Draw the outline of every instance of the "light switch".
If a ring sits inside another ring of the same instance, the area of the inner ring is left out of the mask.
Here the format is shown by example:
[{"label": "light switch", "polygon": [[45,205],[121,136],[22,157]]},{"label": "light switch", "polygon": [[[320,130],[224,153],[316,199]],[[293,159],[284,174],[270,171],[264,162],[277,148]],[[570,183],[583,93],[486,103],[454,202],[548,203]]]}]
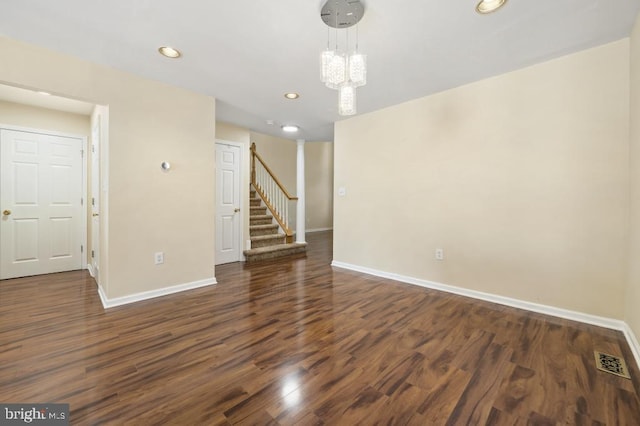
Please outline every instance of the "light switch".
[{"label": "light switch", "polygon": [[346,194],[346,188],[344,187],[339,187],[338,191],[338,195],[341,196],[345,196]]}]

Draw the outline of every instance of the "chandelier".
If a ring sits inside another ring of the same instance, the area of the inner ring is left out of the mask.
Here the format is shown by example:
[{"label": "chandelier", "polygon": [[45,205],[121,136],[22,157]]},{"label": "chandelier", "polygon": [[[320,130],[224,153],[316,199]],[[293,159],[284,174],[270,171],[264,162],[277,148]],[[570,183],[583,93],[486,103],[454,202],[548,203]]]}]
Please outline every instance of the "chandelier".
[{"label": "chandelier", "polygon": [[[327,37],[327,48],[320,54],[320,61],[321,81],[329,88],[338,90],[338,111],[340,115],[346,116],[356,114],[356,88],[365,85],[367,81],[367,71],[366,56],[358,51],[358,33],[356,25],[355,47],[353,51],[349,51],[349,35],[348,28],[355,26],[361,19],[365,10],[359,0],[328,0],[322,8],[321,17],[324,23],[328,26]],[[345,29],[345,48],[340,51],[338,43],[339,36],[338,29]],[[330,34],[331,28],[335,28],[335,48],[331,50],[330,41]]]}]

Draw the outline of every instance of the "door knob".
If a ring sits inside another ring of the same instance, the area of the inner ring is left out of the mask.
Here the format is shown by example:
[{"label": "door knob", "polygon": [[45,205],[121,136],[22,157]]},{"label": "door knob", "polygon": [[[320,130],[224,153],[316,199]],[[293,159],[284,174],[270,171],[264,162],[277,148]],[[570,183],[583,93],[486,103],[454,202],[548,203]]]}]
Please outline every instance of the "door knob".
[{"label": "door knob", "polygon": [[235,208],[234,211],[235,213],[240,212],[240,208]]},{"label": "door knob", "polygon": [[99,216],[99,213],[93,213],[92,216],[95,217]]},{"label": "door knob", "polygon": [[3,213],[4,217],[5,216],[11,215],[11,211],[9,210],[4,210]]}]

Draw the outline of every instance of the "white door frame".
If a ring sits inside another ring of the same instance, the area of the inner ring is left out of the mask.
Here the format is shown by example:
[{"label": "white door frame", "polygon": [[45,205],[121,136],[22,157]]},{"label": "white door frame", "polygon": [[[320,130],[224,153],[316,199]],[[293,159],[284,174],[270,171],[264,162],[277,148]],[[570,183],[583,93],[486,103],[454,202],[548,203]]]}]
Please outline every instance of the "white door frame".
[{"label": "white door frame", "polygon": [[[245,191],[244,184],[245,186],[244,177],[245,162],[244,160],[245,156],[246,144],[240,142],[236,142],[215,138],[215,144],[223,144],[238,147],[240,151],[239,166],[240,188],[239,204],[241,221],[240,222],[238,239],[239,255],[239,261],[245,261],[244,250],[244,234],[245,218],[249,214],[245,210],[245,206],[246,200],[244,200]],[[217,208],[217,198],[216,196],[216,210]],[[214,232],[219,232],[216,228]],[[216,180],[217,178],[217,170],[216,172]],[[217,219],[214,216],[214,221]]]},{"label": "white door frame", "polygon": [[[108,267],[109,239],[109,128],[109,105],[95,104],[91,117],[91,124],[92,128],[98,121],[100,134],[99,147],[99,188],[100,228],[98,229],[99,237],[98,268],[99,266],[98,276],[96,281],[98,293],[104,305],[107,299],[106,293]],[[92,207],[87,202],[87,209],[89,213]]]},{"label": "white door frame", "polygon": [[[91,186],[91,201],[87,195],[87,216],[92,226],[92,233],[91,238],[92,244],[87,250],[87,268],[98,284],[100,281],[99,272],[100,264],[99,260],[100,254],[100,224],[101,218],[94,220],[93,214],[96,212],[100,215],[100,180],[101,158],[100,154],[101,134],[101,116],[97,114],[94,122],[92,119],[91,138],[91,162],[92,166],[91,183],[86,185]],[[98,222],[98,228],[94,229],[96,222]],[[97,210],[94,205],[94,201],[97,205]],[[89,181],[89,175],[85,180]],[[95,160],[97,155],[97,165]],[[88,164],[88,157],[86,161]],[[93,148],[97,148],[97,151]]]},{"label": "white door frame", "polygon": [[89,204],[87,201],[88,192],[87,191],[87,136],[72,134],[61,132],[39,129],[4,124],[0,123],[0,129],[40,134],[63,137],[75,138],[81,140],[82,158],[82,190],[81,188],[82,202],[81,204],[83,213],[81,219],[81,228],[80,232],[82,249],[81,254],[81,269],[87,269],[87,255],[88,251],[87,242],[87,217]]}]

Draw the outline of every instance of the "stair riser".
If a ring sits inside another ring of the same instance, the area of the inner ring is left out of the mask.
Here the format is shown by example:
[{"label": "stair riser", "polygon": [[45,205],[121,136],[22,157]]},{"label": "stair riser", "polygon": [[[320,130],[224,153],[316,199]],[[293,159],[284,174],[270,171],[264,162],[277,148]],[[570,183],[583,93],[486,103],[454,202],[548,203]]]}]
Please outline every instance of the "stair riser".
[{"label": "stair riser", "polygon": [[261,200],[259,199],[250,199],[250,206],[253,207],[257,207],[261,206]]},{"label": "stair riser", "polygon": [[272,219],[268,218],[264,219],[258,219],[250,218],[250,225],[263,225],[272,224]]},{"label": "stair riser", "polygon": [[250,230],[250,236],[260,236],[267,235],[276,234],[278,233],[277,226],[273,228],[256,230]]},{"label": "stair riser", "polygon": [[251,248],[257,248],[270,246],[274,245],[283,244],[285,243],[285,236],[276,236],[276,237],[266,240],[252,241],[251,244]]},{"label": "stair riser", "polygon": [[246,262],[254,262],[274,259],[284,257],[302,257],[306,256],[306,251],[305,247],[297,247],[289,249],[270,253],[257,254],[255,255],[246,255]]}]

